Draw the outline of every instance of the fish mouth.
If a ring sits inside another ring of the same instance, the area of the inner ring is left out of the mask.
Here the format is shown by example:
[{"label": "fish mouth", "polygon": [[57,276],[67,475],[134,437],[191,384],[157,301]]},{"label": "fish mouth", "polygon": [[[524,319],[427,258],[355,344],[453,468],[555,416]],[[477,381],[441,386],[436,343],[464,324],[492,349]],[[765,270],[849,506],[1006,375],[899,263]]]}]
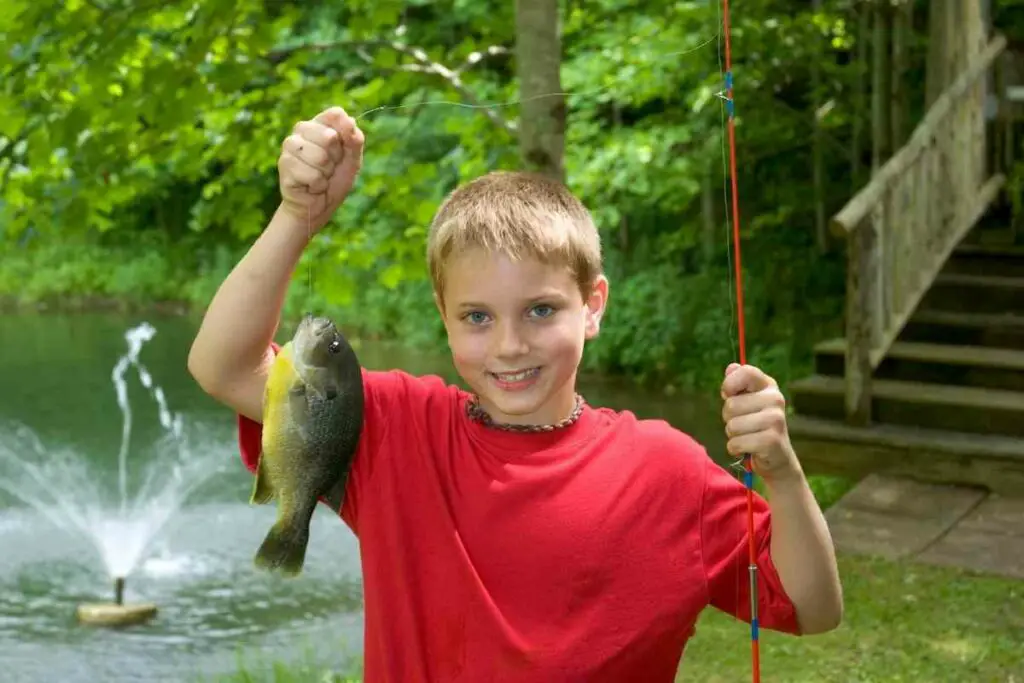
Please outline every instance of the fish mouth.
[{"label": "fish mouth", "polygon": [[332,320],[326,317],[319,317],[310,312],[306,312],[302,318],[299,327],[304,333],[320,338],[336,333],[336,328]]},{"label": "fish mouth", "polygon": [[328,347],[341,336],[331,318],[306,313],[301,320],[293,338],[295,362],[310,367],[321,367],[325,365],[331,354]]}]

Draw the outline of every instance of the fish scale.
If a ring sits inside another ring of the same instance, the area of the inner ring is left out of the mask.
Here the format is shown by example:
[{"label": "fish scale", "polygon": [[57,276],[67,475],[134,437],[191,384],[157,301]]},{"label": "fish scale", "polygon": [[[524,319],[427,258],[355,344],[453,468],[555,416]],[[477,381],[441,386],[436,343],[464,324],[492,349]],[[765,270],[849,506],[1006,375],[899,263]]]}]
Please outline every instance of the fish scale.
[{"label": "fish scale", "polygon": [[355,353],[346,339],[329,319],[307,315],[301,321],[293,337],[278,353],[270,370],[264,395],[262,447],[251,499],[252,504],[278,503],[277,518],[253,559],[257,567],[291,576],[301,573],[309,538],[309,525],[318,500],[327,501],[336,511],[341,509],[346,484],[361,432],[363,416],[362,371]]}]

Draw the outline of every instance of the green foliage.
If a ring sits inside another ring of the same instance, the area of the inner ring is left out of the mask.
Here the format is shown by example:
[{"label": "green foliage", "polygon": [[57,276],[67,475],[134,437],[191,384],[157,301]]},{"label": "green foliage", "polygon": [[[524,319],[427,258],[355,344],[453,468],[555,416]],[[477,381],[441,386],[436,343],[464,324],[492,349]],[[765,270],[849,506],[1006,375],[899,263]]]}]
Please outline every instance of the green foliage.
[{"label": "green foliage", "polygon": [[[172,298],[201,307],[264,224],[278,200],[276,162],[281,142],[297,121],[335,103],[358,115],[369,142],[357,190],[303,257],[287,308],[327,310],[366,335],[399,337],[413,344],[443,346],[422,258],[426,229],[439,202],[457,183],[494,168],[518,166],[516,140],[508,128],[517,118],[512,5],[491,0],[310,2],[286,5],[255,0],[172,1],[146,8],[125,0],[9,1],[0,24],[5,53],[0,65],[0,244],[5,258],[0,275],[0,293],[23,299],[115,297],[131,300]],[[592,209],[603,236],[613,294],[607,323],[587,360],[590,369],[623,372],[665,383],[717,383],[723,365],[737,356],[725,132],[719,2],[603,0],[563,6],[563,88],[570,93],[566,157],[569,184]],[[810,135],[816,106],[825,103],[826,213],[848,200],[852,86],[856,70],[849,58],[860,40],[847,2],[827,0],[818,14],[796,0],[757,0],[734,9],[732,26],[745,302],[749,357],[782,379],[805,364],[812,331],[838,332],[843,282],[842,253],[815,250]],[[821,88],[811,93],[811,65],[822,65]],[[456,69],[458,85],[442,74]]]}]

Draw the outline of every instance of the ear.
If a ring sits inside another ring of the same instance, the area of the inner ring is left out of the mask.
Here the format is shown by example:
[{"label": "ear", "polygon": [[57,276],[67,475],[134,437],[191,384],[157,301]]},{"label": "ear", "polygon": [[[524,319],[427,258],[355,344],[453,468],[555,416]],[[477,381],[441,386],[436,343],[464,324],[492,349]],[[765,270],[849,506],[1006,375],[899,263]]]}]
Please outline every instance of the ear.
[{"label": "ear", "polygon": [[602,318],[606,308],[609,294],[609,283],[605,275],[600,275],[594,281],[590,295],[585,303],[585,338],[589,340],[597,336]]}]

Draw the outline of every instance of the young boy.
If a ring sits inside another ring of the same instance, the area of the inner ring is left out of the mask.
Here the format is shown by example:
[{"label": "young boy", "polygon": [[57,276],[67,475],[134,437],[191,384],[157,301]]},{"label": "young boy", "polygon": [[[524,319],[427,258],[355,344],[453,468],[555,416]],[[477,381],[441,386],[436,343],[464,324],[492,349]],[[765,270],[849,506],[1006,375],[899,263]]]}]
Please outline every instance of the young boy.
[{"label": "young boy", "polygon": [[[586,405],[574,390],[584,342],[598,334],[610,288],[602,273],[599,237],[587,211],[563,186],[527,173],[491,173],[454,191],[438,211],[427,239],[430,271],[455,366],[472,392],[399,371],[364,372],[366,409],[360,444],[340,514],[360,540],[365,606],[365,677],[366,682],[601,681],[673,682],[685,644],[707,604],[750,620],[745,488],[689,437],[663,422]],[[238,413],[241,457],[252,471],[259,455],[262,393],[286,286],[311,232],[322,228],[350,190],[361,166],[363,135],[343,109],[331,108],[298,125],[283,144],[279,165],[282,201],[273,219],[213,298],[189,357],[189,370],[206,391]],[[721,389],[729,453],[751,453],[772,500],[755,499],[760,626],[792,633],[818,633],[838,626],[843,608],[830,535],[787,437],[783,398],[773,380],[755,367],[728,366]]]}]

